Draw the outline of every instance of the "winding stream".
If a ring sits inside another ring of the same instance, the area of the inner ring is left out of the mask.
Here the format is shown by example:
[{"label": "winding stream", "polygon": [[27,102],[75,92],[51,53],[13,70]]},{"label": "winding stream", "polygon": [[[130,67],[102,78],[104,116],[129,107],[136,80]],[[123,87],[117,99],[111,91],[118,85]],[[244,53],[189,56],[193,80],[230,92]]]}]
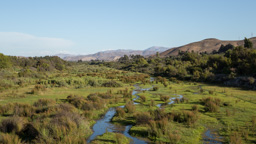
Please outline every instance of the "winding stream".
[{"label": "winding stream", "polygon": [[222,136],[221,138],[218,134],[214,133],[214,131],[210,129],[207,129],[204,134],[203,139],[203,143],[206,144],[222,144],[222,140],[221,142]]},{"label": "winding stream", "polygon": [[[106,113],[104,117],[96,122],[93,127],[93,129],[94,133],[88,138],[87,143],[89,143],[97,137],[97,136],[102,135],[107,131],[110,132],[116,132],[124,134],[127,137],[131,139],[132,139],[132,143],[139,144],[147,144],[147,142],[145,141],[132,136],[129,133],[130,128],[131,130],[132,125],[125,125],[127,126],[120,125],[116,125],[111,123],[111,119],[115,116],[116,112],[116,109],[114,108],[109,108],[109,109]],[[133,90],[132,95],[133,95],[137,96],[132,100],[134,101],[140,98],[139,97],[137,94],[142,90],[148,90],[151,88],[144,89],[140,89],[138,85],[136,84],[135,86],[134,84],[135,90]],[[122,108],[124,108],[124,104],[123,106],[119,106]],[[140,104],[135,102],[134,102],[134,104]]]},{"label": "winding stream", "polygon": [[[129,130],[131,129],[132,125],[125,125],[127,126],[113,124],[111,123],[111,119],[115,116],[116,112],[116,109],[114,108],[109,108],[109,109],[104,116],[104,117],[96,122],[93,127],[93,134],[88,138],[87,143],[89,143],[94,140],[97,136],[102,135],[107,131],[110,132],[115,132],[124,134],[127,137],[131,139],[132,139],[132,142],[130,143],[141,144],[147,144],[147,142],[138,138],[134,137],[129,134]],[[134,86],[135,88],[132,93],[132,95],[136,96],[133,100],[134,104],[140,104],[134,101],[140,98],[139,97],[137,94],[141,91],[147,91],[151,89],[153,87],[149,88],[143,89],[138,86],[138,84],[135,84]],[[167,103],[168,105],[174,103],[174,101],[173,101],[176,97],[175,98],[171,98],[169,103]],[[161,108],[164,104],[158,104],[157,107]],[[177,95],[179,99],[180,99],[184,96],[180,95]],[[151,77],[150,81],[154,81],[153,77],[152,79]],[[122,108],[124,108],[124,104],[123,106],[119,106]]]},{"label": "winding stream", "polygon": [[176,95],[179,97],[174,97],[169,99],[170,101],[171,102],[158,104],[156,106],[160,108],[166,105],[168,105],[173,104],[175,99],[178,98],[179,100],[184,97],[181,95]]}]

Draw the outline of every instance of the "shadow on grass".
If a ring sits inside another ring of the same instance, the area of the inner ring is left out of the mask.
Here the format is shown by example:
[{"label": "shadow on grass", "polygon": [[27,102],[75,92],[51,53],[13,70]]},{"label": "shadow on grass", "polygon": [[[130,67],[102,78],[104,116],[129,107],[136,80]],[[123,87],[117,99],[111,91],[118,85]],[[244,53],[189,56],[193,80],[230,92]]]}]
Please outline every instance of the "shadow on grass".
[{"label": "shadow on grass", "polygon": [[129,133],[130,134],[134,136],[141,137],[147,137],[148,136],[148,132],[143,130],[130,130]]},{"label": "shadow on grass", "polygon": [[2,114],[3,117],[8,117],[13,116],[13,114]]},{"label": "shadow on grass", "polygon": [[97,141],[104,143],[115,143],[117,142],[113,140],[101,139],[96,139],[93,141],[91,142],[97,142],[95,141],[99,142]]}]

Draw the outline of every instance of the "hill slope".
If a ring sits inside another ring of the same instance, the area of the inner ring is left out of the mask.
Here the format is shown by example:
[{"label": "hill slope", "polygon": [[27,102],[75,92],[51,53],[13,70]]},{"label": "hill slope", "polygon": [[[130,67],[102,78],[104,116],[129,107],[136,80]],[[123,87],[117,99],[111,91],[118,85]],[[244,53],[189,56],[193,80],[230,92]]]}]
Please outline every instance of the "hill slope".
[{"label": "hill slope", "polygon": [[[182,46],[170,49],[159,54],[163,57],[168,56],[174,56],[178,55],[179,51],[187,51],[192,52],[190,51],[199,52],[205,52],[210,53],[214,50],[216,50],[218,51],[221,45],[224,45],[231,44],[235,46],[243,45],[244,43],[244,41],[243,40],[233,41],[224,41],[216,39],[210,38],[212,39],[206,39],[201,41],[195,42]],[[250,38],[250,39],[253,43],[255,49],[256,47],[256,37]]]}]

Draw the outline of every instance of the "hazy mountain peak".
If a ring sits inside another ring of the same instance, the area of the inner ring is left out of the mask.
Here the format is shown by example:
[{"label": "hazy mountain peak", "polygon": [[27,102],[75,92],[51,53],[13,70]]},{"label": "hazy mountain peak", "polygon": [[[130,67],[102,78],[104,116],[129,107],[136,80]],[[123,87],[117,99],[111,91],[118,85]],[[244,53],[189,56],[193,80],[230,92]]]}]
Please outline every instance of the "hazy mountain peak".
[{"label": "hazy mountain peak", "polygon": [[144,50],[139,50],[123,49],[111,50],[101,51],[94,54],[87,55],[67,56],[65,57],[61,55],[59,56],[65,60],[72,61],[76,61],[81,60],[85,61],[96,60],[96,59],[100,60],[111,61],[116,60],[121,57],[125,55],[140,55],[147,56],[155,54],[157,52],[162,52],[170,48],[158,46],[154,46],[149,48],[148,48]]}]

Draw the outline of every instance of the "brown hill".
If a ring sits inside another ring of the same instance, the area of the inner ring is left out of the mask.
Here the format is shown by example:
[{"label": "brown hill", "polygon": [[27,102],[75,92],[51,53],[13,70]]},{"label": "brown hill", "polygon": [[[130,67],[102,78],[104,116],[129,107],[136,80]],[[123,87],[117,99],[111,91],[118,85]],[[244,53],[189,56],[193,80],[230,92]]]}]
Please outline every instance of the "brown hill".
[{"label": "brown hill", "polygon": [[[235,46],[244,45],[244,41],[243,40],[231,41],[224,41],[212,38],[208,39],[206,39],[201,41],[195,42],[182,46],[170,49],[159,54],[163,57],[168,56],[174,56],[178,55],[179,51],[187,51],[191,52],[192,51],[200,53],[201,52],[205,52],[210,53],[214,50],[216,50],[218,51],[221,45],[224,45],[231,44]],[[256,37],[254,37],[249,39],[253,42],[253,48],[256,48]]]}]

